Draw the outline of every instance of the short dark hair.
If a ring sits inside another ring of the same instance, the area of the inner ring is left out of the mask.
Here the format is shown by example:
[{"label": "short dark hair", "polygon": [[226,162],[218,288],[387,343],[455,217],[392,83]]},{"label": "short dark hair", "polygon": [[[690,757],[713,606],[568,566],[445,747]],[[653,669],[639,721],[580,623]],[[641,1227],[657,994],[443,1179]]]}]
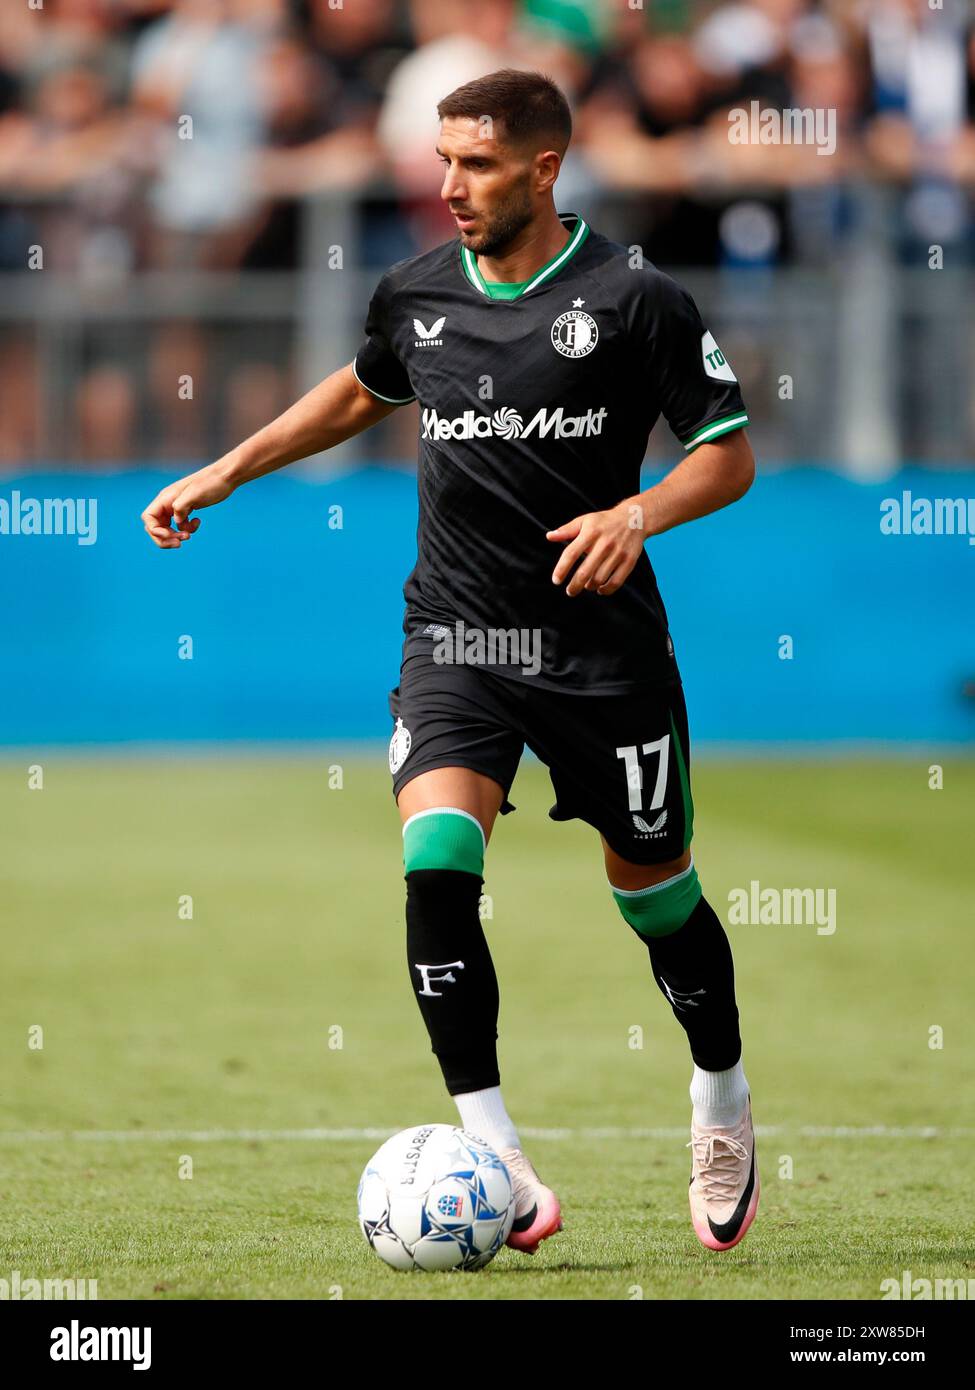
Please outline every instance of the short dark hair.
[{"label": "short dark hair", "polygon": [[468,118],[477,120],[486,115],[501,123],[504,136],[514,144],[532,141],[549,142],[563,155],[572,135],[572,121],[568,102],[559,87],[543,73],[502,69],[462,85],[441,100],[437,106],[438,117]]}]

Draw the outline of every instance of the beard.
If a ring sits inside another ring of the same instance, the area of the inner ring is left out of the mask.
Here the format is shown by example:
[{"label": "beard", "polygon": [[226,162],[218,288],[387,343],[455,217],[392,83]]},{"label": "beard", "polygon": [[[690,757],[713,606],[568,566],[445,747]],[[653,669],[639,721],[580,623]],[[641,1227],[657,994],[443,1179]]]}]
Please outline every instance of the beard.
[{"label": "beard", "polygon": [[534,212],[526,184],[514,190],[505,203],[498,207],[486,221],[486,226],[480,234],[460,233],[463,244],[476,255],[493,256],[503,253],[514,239],[532,222]]}]

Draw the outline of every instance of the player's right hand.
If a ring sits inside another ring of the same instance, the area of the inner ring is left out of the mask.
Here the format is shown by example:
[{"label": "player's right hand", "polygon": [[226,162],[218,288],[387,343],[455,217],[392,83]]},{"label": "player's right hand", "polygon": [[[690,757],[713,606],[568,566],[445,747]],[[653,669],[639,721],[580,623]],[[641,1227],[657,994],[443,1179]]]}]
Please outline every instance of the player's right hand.
[{"label": "player's right hand", "polygon": [[216,464],[211,464],[171,484],[158,493],[141,515],[147,533],[159,548],[177,548],[199,529],[200,521],[199,517],[189,518],[192,511],[221,502],[234,491],[234,484],[228,481],[222,469]]}]

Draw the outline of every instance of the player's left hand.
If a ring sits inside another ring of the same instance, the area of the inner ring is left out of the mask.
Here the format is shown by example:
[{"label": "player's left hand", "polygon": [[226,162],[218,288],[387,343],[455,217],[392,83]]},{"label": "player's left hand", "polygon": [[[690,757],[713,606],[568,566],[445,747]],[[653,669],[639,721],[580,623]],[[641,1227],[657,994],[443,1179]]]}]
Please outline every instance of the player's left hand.
[{"label": "player's left hand", "polygon": [[630,499],[609,510],[584,514],[545,534],[548,541],[568,542],[553,572],[552,582],[560,585],[581,559],[566,588],[566,594],[571,597],[587,589],[605,597],[612,594],[621,587],[637,562],[645,541],[642,508]]}]

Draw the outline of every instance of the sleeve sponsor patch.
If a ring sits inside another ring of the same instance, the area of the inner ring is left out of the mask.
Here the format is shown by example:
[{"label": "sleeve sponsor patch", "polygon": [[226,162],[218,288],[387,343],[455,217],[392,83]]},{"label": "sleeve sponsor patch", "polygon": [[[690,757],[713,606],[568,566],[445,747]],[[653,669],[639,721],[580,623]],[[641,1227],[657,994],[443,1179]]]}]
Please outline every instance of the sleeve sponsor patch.
[{"label": "sleeve sponsor patch", "polygon": [[719,348],[711,332],[704,332],[701,343],[702,356],[705,373],[712,379],[729,382],[736,382],[737,378]]}]

